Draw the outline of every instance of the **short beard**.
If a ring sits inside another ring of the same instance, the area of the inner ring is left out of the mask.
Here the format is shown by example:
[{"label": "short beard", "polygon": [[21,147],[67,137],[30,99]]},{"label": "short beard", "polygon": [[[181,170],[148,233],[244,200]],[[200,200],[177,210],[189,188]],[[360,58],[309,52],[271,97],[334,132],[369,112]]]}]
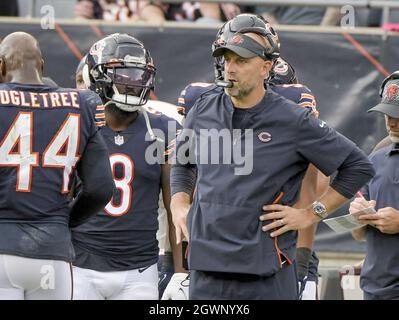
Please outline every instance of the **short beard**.
[{"label": "short beard", "polygon": [[242,89],[241,87],[241,89],[233,87],[231,88],[225,88],[225,93],[231,97],[233,97],[238,100],[241,100],[246,97],[252,92],[254,88]]}]

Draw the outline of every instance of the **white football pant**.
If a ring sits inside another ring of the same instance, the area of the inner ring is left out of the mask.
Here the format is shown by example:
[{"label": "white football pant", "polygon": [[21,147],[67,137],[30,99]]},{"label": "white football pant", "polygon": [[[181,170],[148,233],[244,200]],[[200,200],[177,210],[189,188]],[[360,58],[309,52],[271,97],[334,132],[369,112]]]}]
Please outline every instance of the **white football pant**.
[{"label": "white football pant", "polygon": [[157,264],[154,264],[149,267],[125,271],[102,272],[73,266],[73,276],[74,288],[73,299],[76,300],[158,300],[158,273]]},{"label": "white football pant", "polygon": [[0,254],[0,300],[71,300],[72,296],[72,272],[70,263],[64,261],[54,260],[35,259],[11,255]]}]

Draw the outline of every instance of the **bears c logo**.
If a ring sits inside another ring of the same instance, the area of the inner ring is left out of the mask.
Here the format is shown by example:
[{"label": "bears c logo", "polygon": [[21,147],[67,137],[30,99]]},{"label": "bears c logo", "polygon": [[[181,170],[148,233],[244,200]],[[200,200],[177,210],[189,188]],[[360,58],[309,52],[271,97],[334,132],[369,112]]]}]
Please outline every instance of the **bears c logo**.
[{"label": "bears c logo", "polygon": [[261,142],[268,142],[272,140],[272,137],[270,133],[266,132],[262,132],[258,134],[258,137]]},{"label": "bears c logo", "polygon": [[231,42],[233,44],[240,44],[243,40],[240,35],[236,35],[232,37]]}]

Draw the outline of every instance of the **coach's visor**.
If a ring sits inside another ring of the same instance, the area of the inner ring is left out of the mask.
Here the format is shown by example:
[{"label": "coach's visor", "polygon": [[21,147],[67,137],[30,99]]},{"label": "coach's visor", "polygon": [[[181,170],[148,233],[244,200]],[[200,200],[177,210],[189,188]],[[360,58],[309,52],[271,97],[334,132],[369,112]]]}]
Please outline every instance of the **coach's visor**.
[{"label": "coach's visor", "polygon": [[212,56],[216,58],[225,55],[226,50],[230,50],[238,55],[243,58],[252,58],[258,56],[266,60],[268,59],[266,52],[267,49],[261,45],[256,41],[250,37],[243,34],[236,34],[228,40],[226,44],[221,46],[217,48],[213,51]]}]

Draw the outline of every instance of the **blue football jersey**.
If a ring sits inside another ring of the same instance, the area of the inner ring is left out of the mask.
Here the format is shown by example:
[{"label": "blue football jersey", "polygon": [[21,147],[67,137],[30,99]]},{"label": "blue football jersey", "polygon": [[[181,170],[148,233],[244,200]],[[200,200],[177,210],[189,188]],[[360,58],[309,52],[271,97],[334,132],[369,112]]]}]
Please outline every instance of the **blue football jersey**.
[{"label": "blue football jersey", "polygon": [[[157,262],[159,249],[156,234],[158,227],[158,211],[159,195],[161,184],[161,161],[152,161],[147,158],[153,156],[160,160],[165,159],[168,145],[176,135],[172,132],[168,138],[168,125],[169,121],[173,127],[179,128],[179,124],[175,120],[158,113],[154,114],[148,113],[151,125],[156,135],[160,132],[164,142],[145,141],[148,132],[143,114],[139,113],[137,118],[124,132],[116,132],[106,126],[102,127],[100,131],[108,147],[116,188],[113,197],[104,210],[88,222],[72,230],[73,240],[76,253],[75,265],[79,267],[101,271],[130,270],[150,265]],[[160,147],[152,149],[156,145]]]},{"label": "blue football jersey", "polygon": [[314,96],[309,88],[301,84],[286,84],[282,85],[275,85],[270,88],[275,92],[299,105],[300,107],[308,109],[314,117],[319,117],[319,113],[317,109],[317,105],[316,100]]},{"label": "blue football jersey", "polygon": [[185,116],[190,110],[194,105],[198,98],[203,94],[208,91],[219,90],[224,90],[212,83],[196,82],[195,83],[191,83],[186,86],[181,92],[177,102],[178,110],[180,114]]},{"label": "blue football jersey", "polygon": [[[270,88],[274,91],[287,99],[292,101],[301,107],[309,109],[314,117],[319,117],[319,112],[317,111],[316,100],[310,89],[302,84],[289,84],[287,85],[270,85]],[[220,92],[224,90],[223,88],[219,87],[212,83],[207,83],[198,82],[187,85],[181,92],[177,102],[179,113],[186,116],[200,96],[208,92]]]},{"label": "blue football jersey", "polygon": [[98,130],[94,123],[94,116],[92,110],[102,103],[100,99],[94,92],[39,85],[11,84],[0,84],[0,253],[20,255],[28,257],[72,261],[73,251],[68,227],[69,219],[69,194],[75,170],[89,140]]}]

